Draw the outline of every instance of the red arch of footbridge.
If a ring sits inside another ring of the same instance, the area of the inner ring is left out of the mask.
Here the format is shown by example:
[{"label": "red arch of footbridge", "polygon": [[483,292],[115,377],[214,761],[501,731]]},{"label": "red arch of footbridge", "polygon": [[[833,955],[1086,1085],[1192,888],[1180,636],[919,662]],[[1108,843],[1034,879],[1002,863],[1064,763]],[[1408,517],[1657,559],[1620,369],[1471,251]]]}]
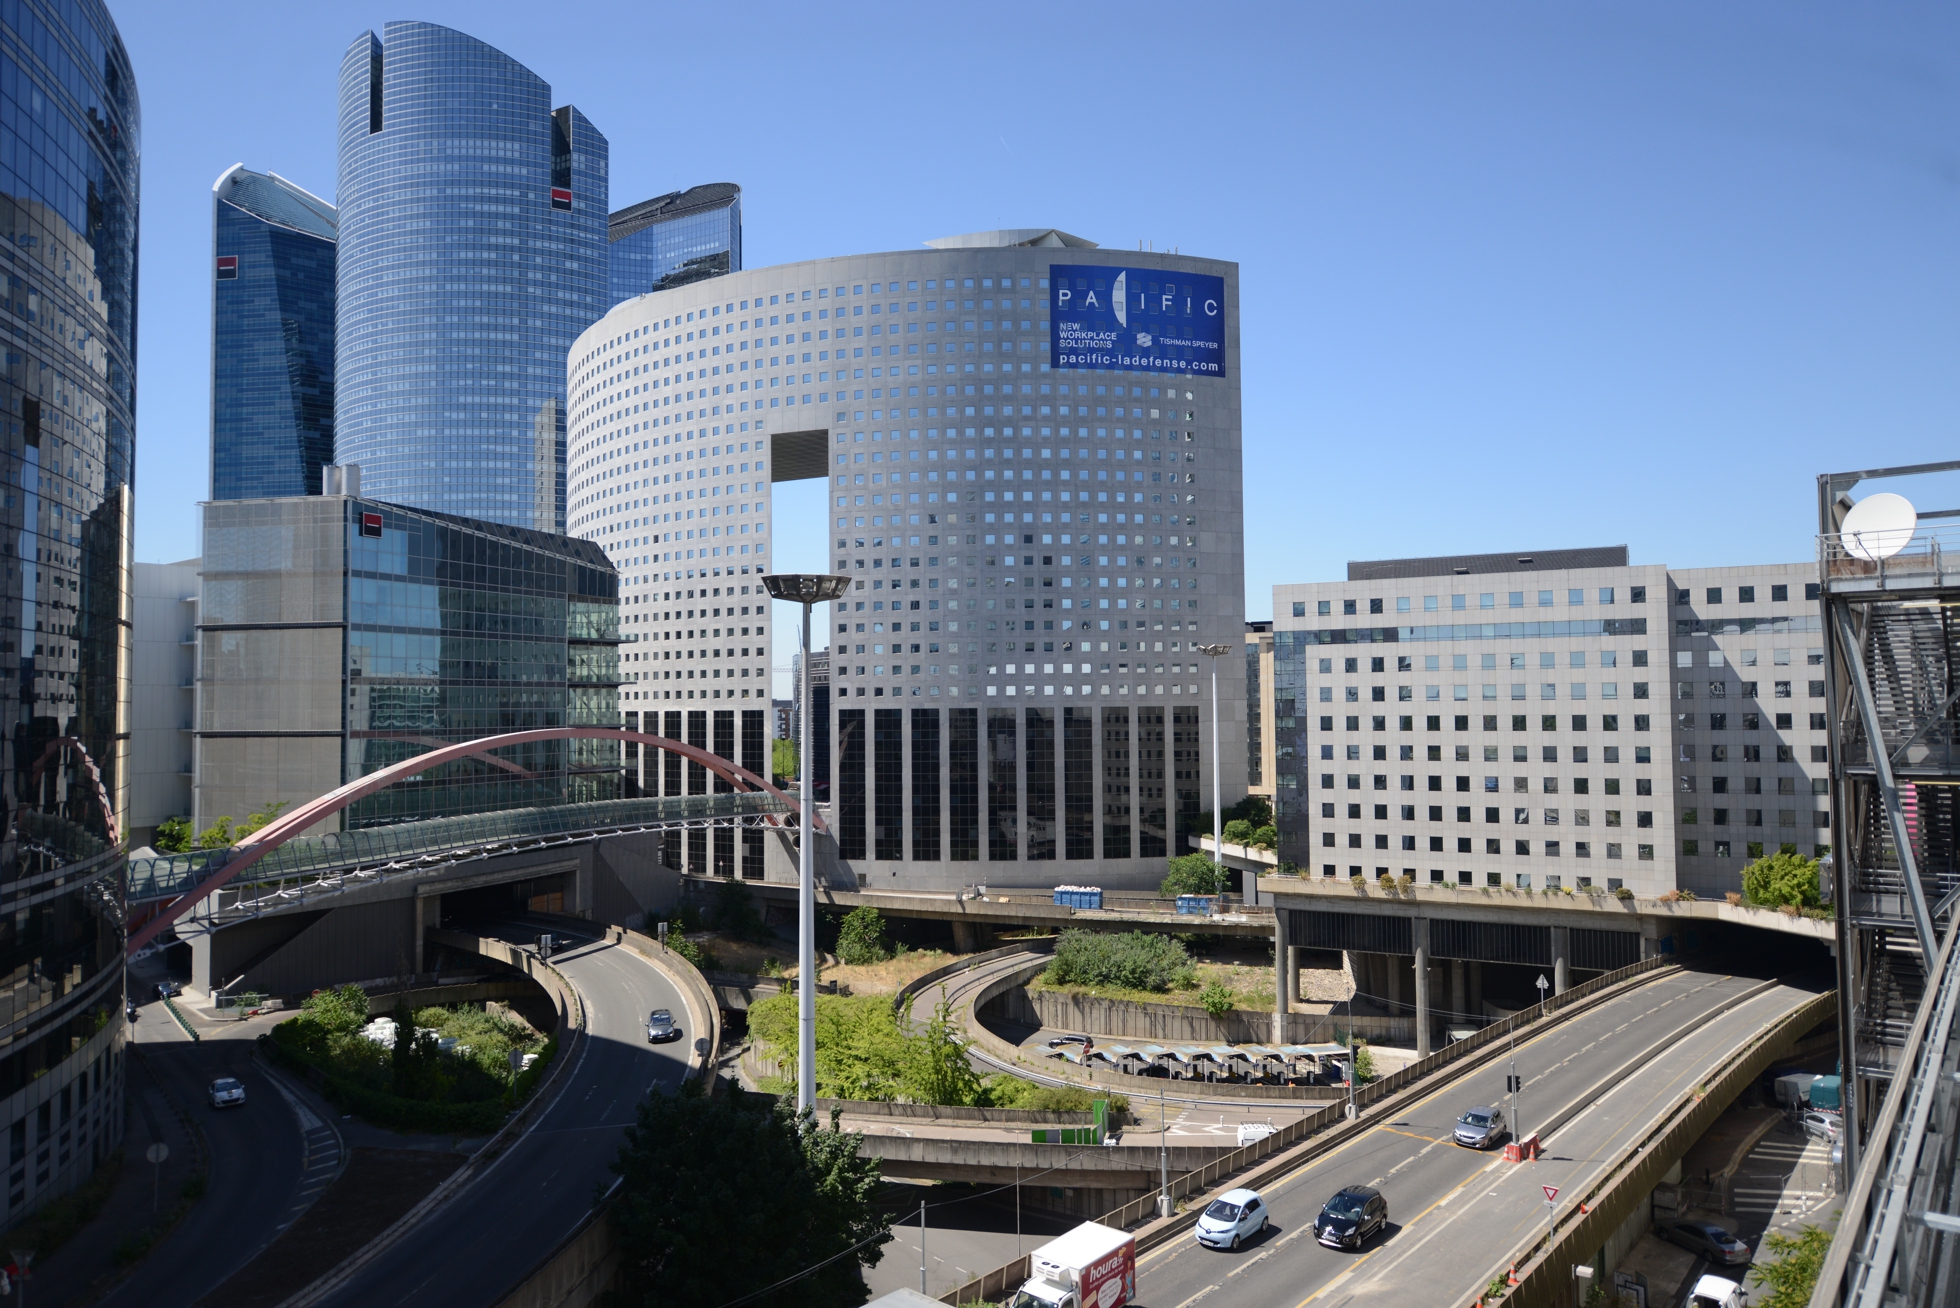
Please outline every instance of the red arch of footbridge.
[{"label": "red arch of footbridge", "polygon": [[[132,956],[192,907],[306,829],[402,779],[456,759],[488,755],[498,750],[540,741],[596,739],[641,744],[678,755],[699,764],[741,789],[767,792],[796,810],[798,802],[764,779],[718,755],[681,741],[617,728],[591,727],[560,727],[513,732],[438,748],[391,765],[299,806],[255,832],[253,842],[242,847],[226,865],[175,900],[130,936],[126,949]],[[822,831],[821,819],[812,813],[813,824]],[[781,825],[780,819],[770,816],[771,825]]]}]

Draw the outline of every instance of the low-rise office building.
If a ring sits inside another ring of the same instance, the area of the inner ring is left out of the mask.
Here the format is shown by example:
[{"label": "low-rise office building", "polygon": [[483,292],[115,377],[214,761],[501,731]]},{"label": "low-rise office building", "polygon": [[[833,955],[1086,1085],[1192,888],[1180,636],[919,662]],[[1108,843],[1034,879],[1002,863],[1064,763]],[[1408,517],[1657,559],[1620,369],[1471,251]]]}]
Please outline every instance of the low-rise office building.
[{"label": "low-rise office building", "polygon": [[[617,577],[601,551],[586,541],[339,494],[206,504],[198,645],[195,820],[200,830],[225,814],[240,820],[269,801],[292,806],[430,748],[515,730],[564,725],[619,726]],[[369,797],[345,810],[347,829],[446,815],[618,797],[622,782],[620,749],[611,741],[542,741],[487,759],[458,760]]]},{"label": "low-rise office building", "polygon": [[1595,887],[1651,895],[1678,889],[1711,896],[1740,889],[1741,868],[1766,851],[1826,852],[1829,825],[1821,628],[1810,565],[1674,570],[1630,563],[1625,547],[1352,563],[1346,581],[1275,587],[1272,692],[1265,702],[1273,736],[1281,860],[1319,878],[1410,876],[1421,882],[1540,890]]}]

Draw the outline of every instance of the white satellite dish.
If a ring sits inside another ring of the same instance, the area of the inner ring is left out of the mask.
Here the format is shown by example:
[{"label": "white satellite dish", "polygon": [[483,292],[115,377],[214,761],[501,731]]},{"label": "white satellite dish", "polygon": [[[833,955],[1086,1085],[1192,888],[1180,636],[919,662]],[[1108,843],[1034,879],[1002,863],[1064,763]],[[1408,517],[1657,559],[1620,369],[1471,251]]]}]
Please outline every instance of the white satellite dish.
[{"label": "white satellite dish", "polygon": [[1841,542],[1849,554],[1873,561],[1893,556],[1905,548],[1915,533],[1917,525],[1916,511],[1907,499],[1895,493],[1876,493],[1858,502],[1848,513],[1840,529]]}]

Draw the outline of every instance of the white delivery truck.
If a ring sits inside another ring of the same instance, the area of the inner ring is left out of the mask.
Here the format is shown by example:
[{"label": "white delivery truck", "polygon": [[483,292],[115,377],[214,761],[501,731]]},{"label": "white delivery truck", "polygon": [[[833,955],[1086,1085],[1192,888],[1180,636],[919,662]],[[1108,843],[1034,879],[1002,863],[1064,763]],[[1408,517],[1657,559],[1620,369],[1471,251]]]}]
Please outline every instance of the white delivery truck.
[{"label": "white delivery truck", "polygon": [[1136,1244],[1132,1234],[1088,1221],[1032,1252],[1030,1263],[1031,1276],[1008,1303],[1007,1308],[1117,1308],[1134,1300],[1136,1280]]},{"label": "white delivery truck", "polygon": [[1689,1298],[1687,1308],[1748,1308],[1748,1294],[1739,1283],[1707,1273],[1699,1278]]},{"label": "white delivery truck", "polygon": [[1804,1072],[1779,1075],[1774,1082],[1775,1097],[1779,1107],[1790,1112],[1809,1106],[1809,1092],[1812,1083],[1820,1078],[1819,1074]]}]

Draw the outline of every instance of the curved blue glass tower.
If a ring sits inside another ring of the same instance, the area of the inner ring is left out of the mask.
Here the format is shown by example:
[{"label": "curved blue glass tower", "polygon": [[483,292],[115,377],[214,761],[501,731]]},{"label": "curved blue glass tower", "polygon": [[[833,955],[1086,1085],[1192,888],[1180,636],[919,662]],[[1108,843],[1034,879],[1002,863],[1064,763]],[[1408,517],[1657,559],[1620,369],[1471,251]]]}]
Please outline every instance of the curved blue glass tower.
[{"label": "curved blue glass tower", "polygon": [[561,532],[564,512],[565,361],[571,341],[605,311],[607,290],[608,144],[575,107],[552,108],[549,84],[496,49],[451,29],[421,22],[392,22],[355,40],[343,60],[339,84],[338,249],[336,323],[335,445],[338,461],[361,464],[364,493],[373,498],[521,527]]},{"label": "curved blue glass tower", "polygon": [[9,337],[0,384],[0,733],[0,979],[0,1141],[5,1145],[0,1223],[11,1225],[27,1211],[83,1181],[121,1138],[124,1065],[122,847],[110,817],[125,813],[136,322],[140,108],[129,60],[112,19],[100,0],[0,5],[0,239],[8,256],[0,319]]},{"label": "curved blue glass tower", "polygon": [[218,500],[313,495],[321,492],[321,466],[333,460],[335,207],[275,174],[256,173],[239,163],[220,176],[213,189],[213,250],[211,499]]}]

